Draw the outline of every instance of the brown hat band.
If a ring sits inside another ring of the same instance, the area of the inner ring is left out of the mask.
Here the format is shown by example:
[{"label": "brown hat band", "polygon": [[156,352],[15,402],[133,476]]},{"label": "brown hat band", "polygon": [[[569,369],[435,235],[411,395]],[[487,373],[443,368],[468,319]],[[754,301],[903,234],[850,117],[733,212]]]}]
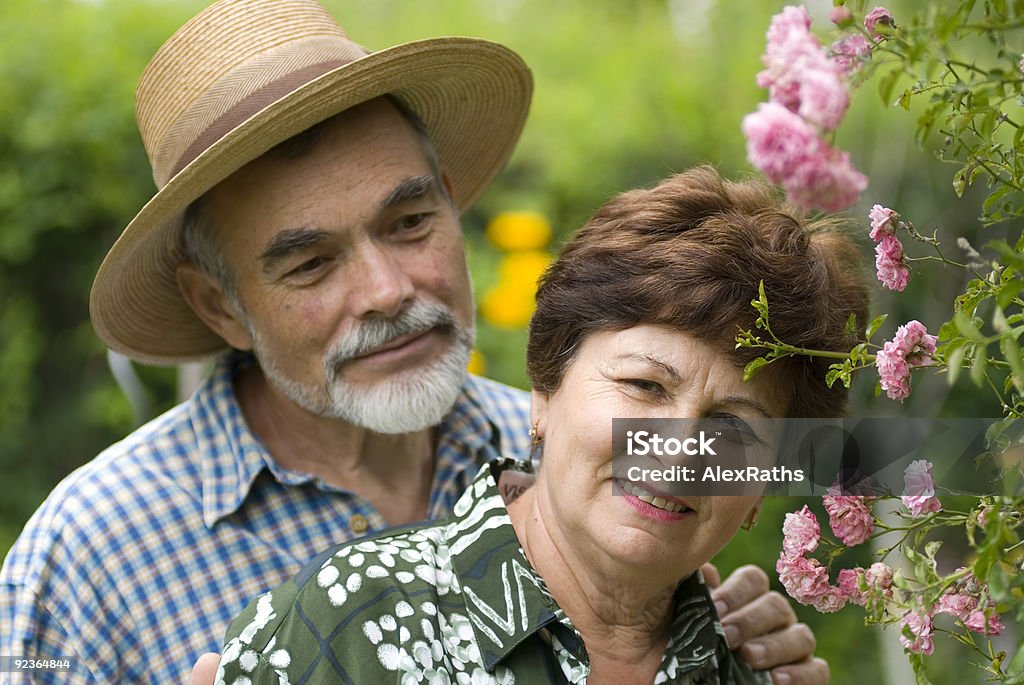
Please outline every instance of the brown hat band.
[{"label": "brown hat band", "polygon": [[170,176],[173,177],[211,145],[252,115],[318,77],[347,62],[339,60],[330,60],[301,68],[263,86],[236,103],[205,128],[186,149],[172,168]]}]

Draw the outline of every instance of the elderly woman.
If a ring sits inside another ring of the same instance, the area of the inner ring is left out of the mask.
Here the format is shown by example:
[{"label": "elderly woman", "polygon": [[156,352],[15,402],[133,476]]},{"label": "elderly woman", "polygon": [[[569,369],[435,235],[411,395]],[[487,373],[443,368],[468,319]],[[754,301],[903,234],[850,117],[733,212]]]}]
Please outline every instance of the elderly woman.
[{"label": "elderly woman", "polygon": [[[752,352],[734,349],[736,331],[751,327],[756,315],[750,304],[763,280],[770,299],[772,330],[797,346],[829,350],[850,349],[847,321],[851,314],[863,325],[867,297],[859,276],[844,269],[858,261],[852,244],[827,226],[807,224],[781,208],[775,195],[758,183],[725,183],[712,168],[700,168],[612,199],[574,236],[542,279],[530,332],[528,366],[533,388],[534,439],[543,457],[531,487],[530,465],[505,459],[485,466],[446,522],[405,527],[327,551],[290,582],[257,599],[230,628],[218,683],[430,682],[485,683],[740,683],[769,681],[729,651],[699,570],[758,511],[759,495],[679,498],[617,477],[613,465],[612,418],[715,418],[750,426],[766,418],[838,416],[845,400],[843,388],[825,388],[820,361],[808,358],[780,360],[746,383],[741,373]],[[757,441],[777,451],[779,436],[765,433]]]}]

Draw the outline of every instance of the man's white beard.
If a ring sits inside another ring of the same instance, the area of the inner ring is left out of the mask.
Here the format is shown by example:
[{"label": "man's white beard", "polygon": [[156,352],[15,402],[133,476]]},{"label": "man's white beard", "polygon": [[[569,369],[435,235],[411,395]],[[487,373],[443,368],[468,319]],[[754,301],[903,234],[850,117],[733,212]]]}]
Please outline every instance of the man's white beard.
[{"label": "man's white beard", "polygon": [[[444,305],[417,300],[393,319],[364,321],[346,335],[328,351],[323,360],[324,386],[318,387],[306,385],[286,377],[267,350],[261,335],[242,317],[253,342],[253,351],[266,378],[277,390],[306,410],[323,417],[338,418],[377,433],[392,434],[410,433],[438,425],[451,409],[459,395],[467,375],[466,369],[474,342],[475,330],[461,327]],[[347,381],[340,376],[343,365],[352,359],[372,352],[396,337],[428,331],[436,328],[450,338],[450,345],[443,355],[428,366],[404,371],[371,386]]]}]

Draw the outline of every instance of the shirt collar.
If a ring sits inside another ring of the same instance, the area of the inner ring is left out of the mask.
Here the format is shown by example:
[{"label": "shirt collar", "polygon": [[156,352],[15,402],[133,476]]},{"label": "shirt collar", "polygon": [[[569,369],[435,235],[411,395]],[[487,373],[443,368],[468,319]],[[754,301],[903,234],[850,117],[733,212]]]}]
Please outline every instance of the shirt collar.
[{"label": "shirt collar", "polygon": [[231,352],[219,358],[207,380],[198,388],[190,401],[190,415],[202,472],[203,521],[210,529],[221,519],[237,511],[248,495],[253,483],[262,471],[272,463],[272,458],[262,441],[251,432],[244,418],[233,387],[233,380],[238,373],[255,361],[250,354]]},{"label": "shirt collar", "polygon": [[[549,593],[543,580],[527,561],[512,526],[497,485],[502,472],[511,469],[532,473],[529,463],[508,459],[500,459],[483,467],[457,504],[449,528],[449,537],[456,536],[451,552],[452,563],[461,584],[467,612],[474,626],[484,666],[490,673],[528,637],[549,626],[556,631],[561,643],[582,657],[583,645],[571,623]],[[717,618],[709,592],[699,571],[680,582],[675,595],[675,609],[670,636],[661,667],[670,677],[717,668],[724,644],[724,631]],[[500,508],[503,515],[487,517],[487,512]],[[495,577],[495,568],[500,568],[500,583]],[[469,534],[471,526],[478,526],[478,532]],[[488,520],[489,531],[479,523]]]},{"label": "shirt collar", "polygon": [[[250,353],[234,351],[218,358],[207,380],[197,389],[190,402],[190,416],[202,473],[203,520],[208,528],[240,509],[249,494],[256,479],[264,469],[268,469],[277,481],[288,486],[314,481],[315,477],[281,468],[260,439],[252,433],[244,418],[232,384],[236,375],[256,362]],[[488,417],[485,402],[474,378],[470,375],[452,409],[440,426],[436,453],[439,459],[438,469],[446,468],[451,473],[458,473],[499,456],[500,433]]]}]

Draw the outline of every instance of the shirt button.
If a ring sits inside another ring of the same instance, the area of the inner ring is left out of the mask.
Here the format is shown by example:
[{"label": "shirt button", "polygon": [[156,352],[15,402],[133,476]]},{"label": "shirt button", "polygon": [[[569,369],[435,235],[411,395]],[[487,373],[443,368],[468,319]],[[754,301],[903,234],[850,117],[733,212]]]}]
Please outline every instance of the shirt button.
[{"label": "shirt button", "polygon": [[369,527],[369,522],[362,514],[355,514],[350,518],[349,525],[352,532],[358,535],[365,533]]}]

